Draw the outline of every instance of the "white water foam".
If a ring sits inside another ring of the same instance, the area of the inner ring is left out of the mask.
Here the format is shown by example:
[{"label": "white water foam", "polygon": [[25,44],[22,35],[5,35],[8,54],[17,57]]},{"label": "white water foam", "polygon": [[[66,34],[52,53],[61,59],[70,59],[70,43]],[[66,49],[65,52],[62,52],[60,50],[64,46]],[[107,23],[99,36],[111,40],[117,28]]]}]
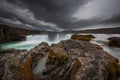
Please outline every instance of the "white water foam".
[{"label": "white water foam", "polygon": [[21,49],[25,49],[29,50],[42,42],[46,42],[50,45],[54,43],[57,43],[62,40],[70,39],[70,38],[72,34],[66,34],[62,35],[58,33],[57,32],[56,36],[52,37],[54,36],[50,35],[48,37],[48,34],[33,35],[30,35],[26,36],[26,40],[25,41],[15,42],[10,43],[2,44],[2,48],[6,48],[4,49],[11,48]]},{"label": "white water foam", "polygon": [[120,34],[91,34],[95,36],[95,37],[91,42],[99,45],[102,46],[105,51],[107,51],[107,52],[115,57],[117,57],[120,61],[120,48],[114,47],[110,47],[108,44],[108,38],[111,37],[120,37]]},{"label": "white water foam", "polygon": [[[3,44],[2,47],[7,49],[8,48],[24,49],[28,49],[29,50],[37,45],[42,42],[46,42],[50,45],[53,43],[57,43],[62,40],[70,39],[70,38],[72,34],[56,34],[53,36],[54,35],[41,34],[39,35],[30,35],[26,36],[26,40],[25,41],[10,43]],[[96,37],[91,41],[91,42],[99,45],[103,47],[105,51],[106,51],[112,55],[116,57],[120,60],[120,48],[110,47],[109,47],[107,43],[108,43],[108,40],[106,40],[110,37],[115,37],[113,36],[120,37],[120,34],[91,34]],[[46,60],[48,56],[41,58],[38,63],[38,64],[33,71],[35,71],[33,72],[37,74],[41,74],[41,72],[46,68],[45,66]]]},{"label": "white water foam", "polygon": [[42,74],[42,72],[46,67],[46,63],[48,56],[47,54],[46,56],[41,58],[38,62],[37,66],[34,68],[33,73],[37,74],[38,75]]}]

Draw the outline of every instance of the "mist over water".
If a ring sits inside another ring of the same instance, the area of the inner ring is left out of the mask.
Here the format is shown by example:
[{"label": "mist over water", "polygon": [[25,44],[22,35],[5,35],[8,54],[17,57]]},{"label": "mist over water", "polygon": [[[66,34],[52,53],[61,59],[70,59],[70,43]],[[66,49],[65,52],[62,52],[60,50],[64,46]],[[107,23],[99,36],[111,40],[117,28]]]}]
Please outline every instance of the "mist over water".
[{"label": "mist over water", "polygon": [[[4,47],[5,49],[9,48],[24,49],[30,50],[32,48],[36,46],[42,42],[47,42],[49,45],[60,42],[61,40],[65,40],[70,39],[71,35],[72,37],[72,32],[71,34],[61,33],[51,33],[47,34],[43,34],[35,35],[30,35],[26,36],[26,40],[24,41],[16,42],[6,43],[1,45],[3,49]],[[106,40],[110,37],[115,37],[113,36],[120,37],[120,34],[90,34],[96,37],[91,41],[91,42],[95,44],[97,44],[103,47],[105,51],[109,52],[110,54],[116,57],[120,60],[120,48],[110,47],[108,45],[108,40]]]},{"label": "mist over water", "polygon": [[120,37],[120,34],[93,34],[95,37],[91,42],[99,45],[102,46],[105,51],[107,51],[107,52],[115,57],[117,57],[119,60],[120,62],[120,48],[114,47],[110,47],[108,44],[108,38],[111,37]]},{"label": "mist over water", "polygon": [[[44,34],[34,35],[30,35],[26,36],[26,40],[24,41],[16,42],[6,43],[1,45],[3,49],[4,47],[4,49],[11,48],[21,49],[25,49],[29,50],[33,48],[42,42],[47,42],[49,45],[60,42],[62,40],[66,40],[71,38],[72,34],[60,33],[52,33],[50,34]],[[119,60],[120,62],[120,48],[110,47],[108,45],[108,38],[111,37],[115,37],[113,36],[120,37],[120,34],[90,34],[96,37],[91,41],[91,42],[95,44],[97,44],[103,47],[104,50],[107,51],[107,52],[115,57],[117,57]],[[41,74],[41,72],[45,69],[45,65],[47,57],[46,55],[45,57],[41,58],[38,63],[38,65],[34,68],[33,72],[36,74]]]},{"label": "mist over water", "polygon": [[72,34],[58,33],[52,33],[48,34],[44,34],[34,35],[30,35],[26,36],[26,40],[25,41],[15,42],[8,43],[2,44],[2,48],[6,48],[5,49],[9,48],[24,49],[30,50],[32,48],[36,46],[42,42],[46,42],[50,45],[54,43],[57,43],[61,41],[61,40],[65,40],[70,39],[70,38]]}]

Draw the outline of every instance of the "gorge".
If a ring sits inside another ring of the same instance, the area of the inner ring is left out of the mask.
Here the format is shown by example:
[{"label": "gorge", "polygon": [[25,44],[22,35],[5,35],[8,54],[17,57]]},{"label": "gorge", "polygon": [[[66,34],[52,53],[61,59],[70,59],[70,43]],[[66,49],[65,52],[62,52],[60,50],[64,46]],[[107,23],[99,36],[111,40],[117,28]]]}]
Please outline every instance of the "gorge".
[{"label": "gorge", "polygon": [[112,56],[105,51],[104,52],[103,48],[98,45],[88,42],[84,41],[72,40],[63,40],[56,44],[52,44],[50,47],[46,42],[43,42],[33,48],[29,51],[25,50],[7,49],[8,50],[1,49],[0,52],[0,63],[1,61],[0,68],[0,79],[3,80],[24,80],[57,80],[90,80],[88,79],[95,80],[113,80],[119,77],[120,68],[119,61],[118,59]]},{"label": "gorge", "polygon": [[0,0],[0,80],[120,80],[120,8],[120,0]]},{"label": "gorge", "polygon": [[[1,61],[0,68],[0,79],[3,80],[8,80],[6,79],[13,80],[23,80],[21,79],[28,80],[57,80],[55,79],[62,80],[89,80],[89,79],[94,80],[98,79],[99,80],[113,80],[120,77],[119,76],[120,66],[119,67],[120,55],[120,49],[116,47],[110,47],[108,44],[109,40],[107,39],[110,37],[120,37],[120,35],[118,34],[106,34],[80,33],[76,35],[80,35],[83,37],[78,36],[78,38],[82,39],[83,41],[76,40],[71,40],[73,33],[73,32],[68,33],[64,32],[52,32],[46,33],[33,31],[32,33],[30,30],[29,34],[27,31],[22,30],[22,32],[24,35],[24,40],[18,39],[20,40],[11,40],[6,43],[2,43],[0,46],[1,46],[0,53],[0,58],[1,56],[0,63]],[[89,43],[88,41],[84,41],[86,38],[90,36],[90,34],[92,38]],[[11,30],[18,32],[20,32],[21,35],[21,28],[20,31],[17,31],[14,29]],[[11,67],[15,66],[14,67],[14,68]],[[9,29],[8,32],[10,31]]]}]

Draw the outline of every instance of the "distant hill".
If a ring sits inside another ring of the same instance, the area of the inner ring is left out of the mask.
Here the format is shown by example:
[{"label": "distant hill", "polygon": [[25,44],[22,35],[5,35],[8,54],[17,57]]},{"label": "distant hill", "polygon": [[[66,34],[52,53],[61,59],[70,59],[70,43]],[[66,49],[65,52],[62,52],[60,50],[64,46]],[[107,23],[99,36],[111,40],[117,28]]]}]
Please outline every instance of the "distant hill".
[{"label": "distant hill", "polygon": [[36,34],[49,34],[49,36],[52,36],[56,34],[56,33],[60,33],[62,34],[60,35],[65,34],[69,33],[67,34],[71,33],[75,34],[76,33],[93,33],[100,34],[98,33],[112,34],[120,34],[120,27],[112,28],[108,28],[94,29],[82,30],[76,31],[72,30],[68,30],[60,32],[54,31],[54,32],[42,30],[42,31],[35,30],[31,30],[20,28],[13,27],[5,25],[1,25],[0,23],[0,43],[12,41],[19,41],[25,39],[26,34],[27,35]]},{"label": "distant hill", "polygon": [[107,28],[95,29],[81,30],[76,31],[72,30],[66,30],[58,32],[56,31],[52,32],[54,31],[50,32],[52,31],[44,31],[46,30],[39,31],[43,34],[49,34],[53,33],[51,34],[60,33],[67,33],[65,34],[74,33],[72,34],[77,33],[93,33],[100,34],[98,33],[103,34],[101,33],[108,34],[120,34],[120,27],[115,27],[117,28]]},{"label": "distant hill", "polygon": [[84,33],[113,33],[120,34],[120,27],[115,27],[117,28],[107,28],[95,29],[83,30],[77,32]]},{"label": "distant hill", "polygon": [[115,27],[117,28],[106,28],[94,29],[80,30],[76,31],[72,30],[62,31],[64,33],[93,33],[100,34],[98,33],[103,34],[101,33],[108,34],[120,34],[120,27]]}]

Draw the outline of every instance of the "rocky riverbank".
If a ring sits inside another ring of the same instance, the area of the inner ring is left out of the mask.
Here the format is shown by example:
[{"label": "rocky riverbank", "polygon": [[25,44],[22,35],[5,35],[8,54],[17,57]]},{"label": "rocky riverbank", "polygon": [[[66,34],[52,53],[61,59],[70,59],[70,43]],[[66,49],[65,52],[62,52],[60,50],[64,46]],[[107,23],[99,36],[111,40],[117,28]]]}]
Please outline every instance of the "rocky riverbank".
[{"label": "rocky riverbank", "polygon": [[96,38],[92,35],[84,35],[74,34],[76,35],[72,35],[71,38],[71,39],[76,40],[82,41],[86,41],[90,42],[93,38]]},{"label": "rocky riverbank", "polygon": [[108,42],[109,46],[115,47],[119,47],[120,49],[120,37],[110,37],[109,39],[108,37],[109,43]]},{"label": "rocky riverbank", "polygon": [[39,31],[24,29],[18,28],[5,25],[0,25],[0,43],[8,42],[13,41],[19,41],[24,40],[26,35],[35,34],[39,34],[40,32]]},{"label": "rocky riverbank", "polygon": [[[55,44],[54,44],[50,46],[46,43],[42,43],[37,46],[29,51],[23,50],[10,49],[8,50],[0,49],[0,80],[116,80],[117,75],[120,71],[120,67],[118,59],[112,56],[105,51],[104,52],[103,48],[98,45],[90,43],[90,42],[75,40],[65,40]],[[46,57],[44,56],[48,55],[47,59],[45,62],[46,66],[44,70],[41,73],[41,70],[37,69],[37,73],[33,71],[40,62],[41,58]]]}]

